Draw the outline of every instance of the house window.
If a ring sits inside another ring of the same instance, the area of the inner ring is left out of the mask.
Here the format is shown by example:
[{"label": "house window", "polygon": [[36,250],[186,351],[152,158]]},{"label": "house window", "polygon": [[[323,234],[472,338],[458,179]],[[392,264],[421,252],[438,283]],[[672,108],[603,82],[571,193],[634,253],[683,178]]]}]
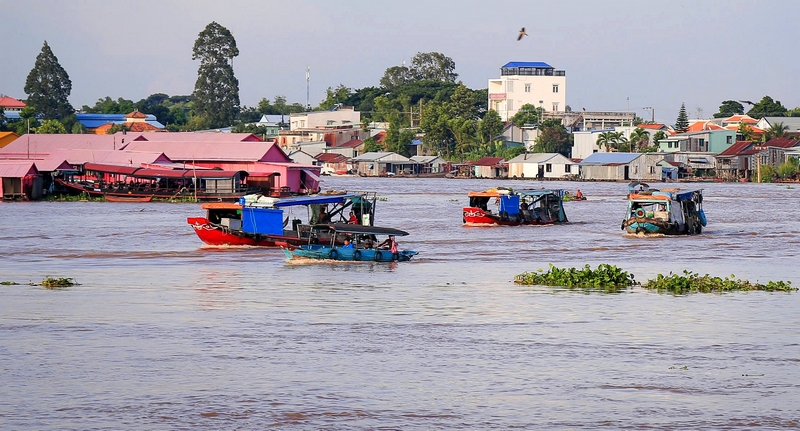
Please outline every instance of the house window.
[{"label": "house window", "polygon": [[565,173],[570,173],[571,171],[571,165],[569,164],[565,164],[564,169]]},{"label": "house window", "polygon": [[654,174],[655,172],[655,167],[653,166],[649,166],[649,172],[650,174]]},{"label": "house window", "polygon": [[558,93],[559,91],[559,85],[557,84],[553,84],[553,93]]},{"label": "house window", "polygon": [[507,108],[509,111],[513,111],[513,100],[508,100],[507,103]]},{"label": "house window", "polygon": [[636,174],[638,173],[638,166],[634,165],[636,166],[633,166],[633,173]]},{"label": "house window", "polygon": [[545,171],[548,172],[552,172],[552,164],[549,164],[549,163],[545,165]]},{"label": "house window", "polygon": [[699,138],[699,147],[704,147],[705,145],[705,139],[701,138],[700,140]]},{"label": "house window", "polygon": [[553,112],[557,112],[558,110],[558,102],[553,102],[552,107],[553,105]]},{"label": "house window", "polygon": [[526,93],[530,93],[531,91],[531,84],[527,83],[525,84],[524,85],[524,90]]},{"label": "house window", "polygon": [[507,81],[507,92],[513,92],[513,81]]},{"label": "house window", "polygon": [[726,137],[726,143],[728,144],[732,144],[732,135],[731,137],[730,135]]}]

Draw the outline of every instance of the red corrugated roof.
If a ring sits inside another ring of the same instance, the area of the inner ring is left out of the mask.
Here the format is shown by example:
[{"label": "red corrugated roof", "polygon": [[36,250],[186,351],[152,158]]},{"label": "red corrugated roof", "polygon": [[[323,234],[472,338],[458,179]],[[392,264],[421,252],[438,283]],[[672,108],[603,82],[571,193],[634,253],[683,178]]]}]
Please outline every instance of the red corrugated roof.
[{"label": "red corrugated roof", "polygon": [[664,124],[656,123],[652,124],[640,124],[636,126],[643,129],[657,129],[655,130],[661,129],[666,127]]},{"label": "red corrugated roof", "polygon": [[762,145],[768,147],[790,148],[800,145],[800,140],[793,138],[782,137],[780,138],[773,138]]},{"label": "red corrugated roof", "polygon": [[135,111],[125,115],[125,118],[143,119],[147,119],[147,115],[142,113],[137,110],[135,110]]},{"label": "red corrugated roof", "polygon": [[473,165],[478,166],[494,166],[499,164],[503,162],[504,160],[503,158],[493,157],[484,157],[472,163]]},{"label": "red corrugated roof", "polygon": [[352,139],[352,140],[345,142],[342,144],[337,147],[351,148],[354,148],[360,146],[363,142],[362,140],[356,139]]},{"label": "red corrugated roof", "polygon": [[345,156],[337,153],[322,153],[315,156],[316,159],[324,163],[340,163],[349,159]]},{"label": "red corrugated roof", "polygon": [[735,156],[750,148],[754,143],[751,141],[738,141],[722,152],[717,155],[719,156]]},{"label": "red corrugated roof", "polygon": [[11,97],[6,96],[2,96],[0,99],[0,107],[20,109],[26,107],[26,104],[18,100]]}]

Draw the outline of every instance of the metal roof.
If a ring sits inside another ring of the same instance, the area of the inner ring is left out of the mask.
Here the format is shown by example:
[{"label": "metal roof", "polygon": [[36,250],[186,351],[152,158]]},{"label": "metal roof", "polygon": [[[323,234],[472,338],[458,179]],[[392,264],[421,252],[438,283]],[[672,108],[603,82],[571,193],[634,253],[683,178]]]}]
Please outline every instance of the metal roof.
[{"label": "metal roof", "polygon": [[629,153],[615,152],[605,153],[597,152],[599,153],[594,153],[578,164],[583,165],[595,165],[626,164],[631,162],[645,153]]},{"label": "metal roof", "polygon": [[39,173],[33,161],[0,161],[0,178],[22,178],[28,175],[35,175]]},{"label": "metal roof", "polygon": [[546,63],[542,62],[510,62],[505,65],[501,67],[504,69],[509,68],[542,68],[553,69],[553,67]]},{"label": "metal roof", "polygon": [[335,231],[344,233],[369,234],[405,236],[409,233],[398,229],[365,225],[353,224],[331,223],[329,224],[324,224],[314,225],[313,228],[318,229],[330,229]]}]

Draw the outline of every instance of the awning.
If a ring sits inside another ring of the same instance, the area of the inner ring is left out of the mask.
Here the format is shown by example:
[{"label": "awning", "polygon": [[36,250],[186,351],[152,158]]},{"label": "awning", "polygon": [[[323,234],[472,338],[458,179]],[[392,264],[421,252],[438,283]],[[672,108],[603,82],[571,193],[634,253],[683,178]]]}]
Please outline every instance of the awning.
[{"label": "awning", "polygon": [[303,169],[303,173],[304,172],[313,179],[320,183],[321,180],[322,179],[313,172],[311,170]]}]

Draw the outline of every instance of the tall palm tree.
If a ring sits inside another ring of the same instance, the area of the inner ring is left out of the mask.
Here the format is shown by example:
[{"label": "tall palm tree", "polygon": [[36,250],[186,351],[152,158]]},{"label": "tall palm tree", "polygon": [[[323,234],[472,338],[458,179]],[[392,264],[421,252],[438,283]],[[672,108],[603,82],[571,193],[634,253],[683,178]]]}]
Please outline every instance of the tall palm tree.
[{"label": "tall palm tree", "polygon": [[638,126],[631,134],[630,141],[633,147],[632,150],[640,151],[645,148],[649,146],[650,140],[650,136],[648,132]]},{"label": "tall palm tree", "polygon": [[614,141],[614,132],[607,131],[609,132],[603,132],[598,135],[597,142],[598,147],[602,148],[605,147],[606,152],[610,152],[610,148],[611,148]]},{"label": "tall palm tree", "polygon": [[765,132],[764,137],[764,142],[768,141],[773,138],[777,138],[786,137],[789,127],[782,122],[776,122],[772,127]]},{"label": "tall palm tree", "polygon": [[625,150],[629,150],[628,144],[629,142],[628,138],[626,138],[622,132],[612,132],[612,147],[619,151]]}]

